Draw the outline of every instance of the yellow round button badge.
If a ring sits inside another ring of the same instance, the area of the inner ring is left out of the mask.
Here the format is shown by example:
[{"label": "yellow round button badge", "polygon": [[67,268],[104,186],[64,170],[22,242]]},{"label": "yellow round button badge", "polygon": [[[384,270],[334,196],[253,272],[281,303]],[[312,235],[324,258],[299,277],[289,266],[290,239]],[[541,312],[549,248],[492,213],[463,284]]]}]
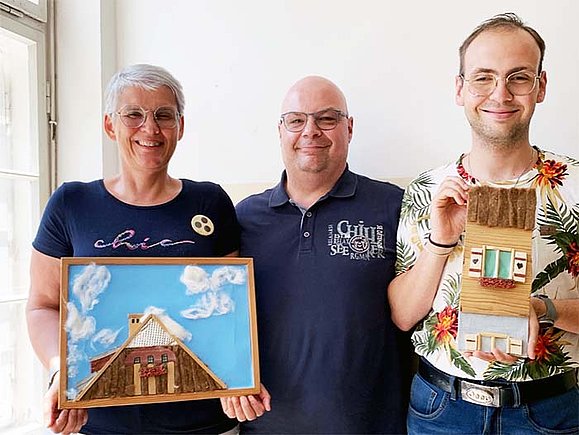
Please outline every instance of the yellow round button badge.
[{"label": "yellow round button badge", "polygon": [[194,231],[199,234],[203,236],[207,236],[211,235],[214,231],[214,225],[212,221],[207,217],[203,215],[195,215],[191,221],[191,225]]}]

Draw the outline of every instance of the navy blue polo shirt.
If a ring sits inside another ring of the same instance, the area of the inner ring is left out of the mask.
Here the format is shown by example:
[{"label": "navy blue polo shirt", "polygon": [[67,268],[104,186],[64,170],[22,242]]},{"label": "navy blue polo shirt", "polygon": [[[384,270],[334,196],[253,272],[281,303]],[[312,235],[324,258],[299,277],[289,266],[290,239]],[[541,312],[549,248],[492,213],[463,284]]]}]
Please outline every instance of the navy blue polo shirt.
[{"label": "navy blue polo shirt", "polygon": [[346,169],[332,190],[307,210],[302,210],[292,203],[285,190],[285,173],[277,186],[260,194],[251,196],[237,205],[237,213],[241,228],[241,256],[254,258],[261,373],[262,381],[272,395],[272,411],[254,421],[243,425],[243,433],[400,433],[405,431],[406,397],[404,376],[408,367],[408,351],[401,352],[400,345],[403,338],[391,321],[386,289],[394,274],[396,233],[403,191],[399,187],[355,174]]}]

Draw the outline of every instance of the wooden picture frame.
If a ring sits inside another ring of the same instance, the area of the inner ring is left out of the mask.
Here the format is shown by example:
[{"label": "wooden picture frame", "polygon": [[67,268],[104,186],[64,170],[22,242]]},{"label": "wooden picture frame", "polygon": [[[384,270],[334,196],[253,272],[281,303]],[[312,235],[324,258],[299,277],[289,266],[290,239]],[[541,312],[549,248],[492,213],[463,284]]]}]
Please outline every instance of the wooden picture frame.
[{"label": "wooden picture frame", "polygon": [[179,401],[258,393],[260,384],[254,285],[252,259],[235,257],[199,258],[70,257],[61,259],[60,346],[60,382],[59,407],[69,409]]}]

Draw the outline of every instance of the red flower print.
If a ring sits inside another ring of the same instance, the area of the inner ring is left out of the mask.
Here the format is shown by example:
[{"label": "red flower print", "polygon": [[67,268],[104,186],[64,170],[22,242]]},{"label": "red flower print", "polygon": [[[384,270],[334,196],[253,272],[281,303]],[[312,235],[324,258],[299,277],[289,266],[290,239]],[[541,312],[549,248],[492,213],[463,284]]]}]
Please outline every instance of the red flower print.
[{"label": "red flower print", "polygon": [[567,269],[570,274],[574,277],[579,276],[579,246],[577,242],[573,241],[568,247],[566,255],[567,261],[568,262]]},{"label": "red flower print", "polygon": [[457,332],[458,323],[458,319],[457,310],[449,306],[447,306],[444,310],[437,314],[437,322],[434,326],[433,334],[435,338],[438,342],[442,342],[446,343],[452,338],[456,338]]},{"label": "red flower print", "polygon": [[537,183],[541,186],[545,186],[549,185],[552,189],[558,185],[561,186],[564,178],[568,175],[567,170],[567,165],[557,161],[553,160],[546,160],[538,167],[539,175],[538,173]]},{"label": "red flower print", "polygon": [[543,362],[547,362],[557,356],[560,352],[559,346],[556,342],[561,334],[554,335],[553,331],[552,329],[547,331],[544,335],[538,335],[537,342],[535,348],[535,355],[536,353],[535,361],[536,363]]}]

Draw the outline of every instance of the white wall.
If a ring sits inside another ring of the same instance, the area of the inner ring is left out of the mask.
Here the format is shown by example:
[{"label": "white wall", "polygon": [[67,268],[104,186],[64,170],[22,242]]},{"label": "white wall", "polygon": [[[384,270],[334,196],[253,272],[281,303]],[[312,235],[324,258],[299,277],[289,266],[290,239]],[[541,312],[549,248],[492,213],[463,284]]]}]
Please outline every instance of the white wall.
[{"label": "white wall", "polygon": [[57,33],[60,119],[59,132],[61,158],[67,160],[86,153],[100,157],[60,165],[59,180],[96,178],[111,170],[111,159],[100,165],[102,142],[99,92],[109,76],[98,69],[113,70],[131,63],[146,62],[166,66],[183,84],[187,100],[185,133],[170,167],[172,175],[229,184],[275,182],[282,168],[276,128],[281,100],[289,85],[306,74],[321,74],[335,81],[345,92],[356,125],[349,160],[353,170],[378,178],[408,177],[453,158],[470,146],[470,133],[462,111],[454,102],[454,79],[458,66],[457,48],[469,32],[481,21],[499,12],[514,11],[540,32],[548,44],[544,67],[548,74],[547,100],[537,108],[531,131],[532,143],[555,151],[579,157],[579,25],[579,3],[574,0],[543,1],[539,0],[488,0],[483,3],[456,1],[308,0],[194,0],[56,0],[58,29],[66,28]]},{"label": "white wall", "polygon": [[55,8],[56,46],[57,140],[57,183],[70,180],[90,180],[114,173],[117,165],[116,148],[107,138],[102,129],[102,116],[103,110],[102,97],[107,82],[117,68],[116,57],[116,35],[114,23],[115,11],[115,3],[108,1],[101,2],[97,0],[80,1],[76,0],[56,0]]}]

